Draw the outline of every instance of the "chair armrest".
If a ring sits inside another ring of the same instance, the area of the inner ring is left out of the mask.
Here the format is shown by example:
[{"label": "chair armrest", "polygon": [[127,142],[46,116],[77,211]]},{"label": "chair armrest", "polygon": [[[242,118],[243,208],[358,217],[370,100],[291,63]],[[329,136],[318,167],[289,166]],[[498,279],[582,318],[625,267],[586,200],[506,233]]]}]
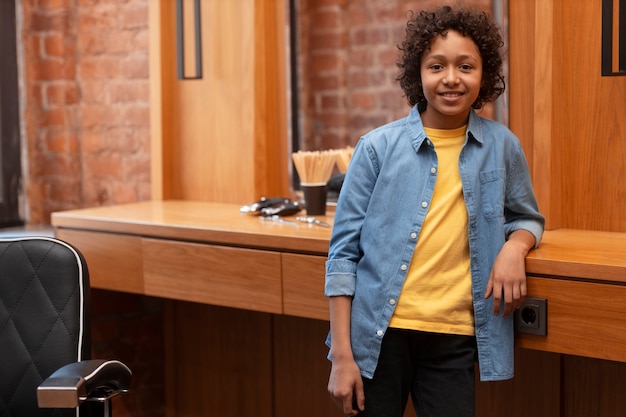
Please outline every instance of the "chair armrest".
[{"label": "chair armrest", "polygon": [[60,368],[44,381],[37,389],[38,404],[40,408],[76,408],[84,401],[91,399],[103,401],[115,395],[129,391],[132,372],[125,364],[116,360],[88,360],[69,364]]}]

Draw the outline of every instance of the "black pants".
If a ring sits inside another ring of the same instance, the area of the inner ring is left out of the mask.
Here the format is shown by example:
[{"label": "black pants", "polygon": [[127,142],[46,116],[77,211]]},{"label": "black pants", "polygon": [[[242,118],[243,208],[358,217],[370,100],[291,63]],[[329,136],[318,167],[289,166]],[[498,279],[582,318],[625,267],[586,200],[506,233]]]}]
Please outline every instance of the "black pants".
[{"label": "black pants", "polygon": [[450,335],[389,328],[384,337],[379,361],[373,379],[364,378],[365,402],[365,411],[358,416],[365,417],[402,417],[410,394],[418,417],[475,417],[475,390],[474,369],[476,357],[476,339],[472,336]]}]

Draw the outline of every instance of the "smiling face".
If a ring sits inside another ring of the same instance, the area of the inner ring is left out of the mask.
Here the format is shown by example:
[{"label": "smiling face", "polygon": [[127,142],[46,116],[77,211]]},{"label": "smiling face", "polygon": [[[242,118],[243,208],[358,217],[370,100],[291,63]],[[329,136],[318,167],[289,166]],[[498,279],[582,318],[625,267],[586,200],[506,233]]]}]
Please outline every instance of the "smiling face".
[{"label": "smiling face", "polygon": [[467,123],[470,108],[479,95],[482,79],[482,58],[476,45],[471,38],[463,36],[455,31],[451,30],[444,36],[437,36],[433,41],[429,49],[424,55],[421,62],[421,76],[423,92],[427,102],[426,110],[420,114],[425,127],[441,129],[452,129],[460,127]]}]

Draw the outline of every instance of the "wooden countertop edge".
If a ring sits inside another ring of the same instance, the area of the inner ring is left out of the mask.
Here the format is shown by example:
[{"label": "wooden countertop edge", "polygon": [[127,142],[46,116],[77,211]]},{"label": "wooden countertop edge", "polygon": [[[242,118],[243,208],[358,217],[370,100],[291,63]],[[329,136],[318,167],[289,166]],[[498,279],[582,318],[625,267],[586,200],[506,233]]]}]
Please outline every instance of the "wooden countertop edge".
[{"label": "wooden countertop edge", "polygon": [[290,226],[277,224],[269,226],[267,233],[252,233],[248,231],[213,228],[207,228],[179,225],[159,224],[118,219],[90,217],[83,217],[74,213],[59,212],[52,214],[52,227],[61,228],[138,236],[148,238],[168,239],[199,243],[223,245],[239,247],[318,255],[327,256],[329,242],[327,238],[315,238],[304,236],[288,236],[277,234],[272,234],[271,231]]},{"label": "wooden countertop edge", "polygon": [[[64,228],[194,242],[323,256],[327,255],[331,230],[305,224],[295,226],[277,223],[260,226],[258,220],[238,217],[231,212],[238,206],[198,202],[146,202],[136,204],[57,212],[52,214],[52,227]],[[527,274],[551,277],[574,277],[578,279],[604,281],[626,286],[626,233],[604,232],[567,229],[558,229],[545,232],[544,237],[538,248],[530,252],[526,260]],[[188,224],[171,224],[164,220],[147,218],[145,222],[141,217],[142,210],[156,210],[173,211],[178,218],[191,218]],[[220,221],[212,221],[212,214],[220,215],[227,211],[223,227]],[[332,222],[331,218],[323,220]]]}]

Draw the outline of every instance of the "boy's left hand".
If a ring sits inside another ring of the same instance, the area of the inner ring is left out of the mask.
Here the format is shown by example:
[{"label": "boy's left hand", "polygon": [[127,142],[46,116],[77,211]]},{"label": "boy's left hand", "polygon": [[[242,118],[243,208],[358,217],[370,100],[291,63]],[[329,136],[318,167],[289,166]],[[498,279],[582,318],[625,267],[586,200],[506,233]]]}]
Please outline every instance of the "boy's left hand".
[{"label": "boy's left hand", "polygon": [[525,265],[525,258],[528,252],[534,245],[534,236],[529,232],[522,230],[518,230],[510,235],[509,239],[503,246],[495,260],[490,275],[485,294],[485,300],[493,295],[493,311],[495,316],[499,315],[502,305],[504,306],[503,312],[503,316],[507,317],[520,307],[527,293]]}]

